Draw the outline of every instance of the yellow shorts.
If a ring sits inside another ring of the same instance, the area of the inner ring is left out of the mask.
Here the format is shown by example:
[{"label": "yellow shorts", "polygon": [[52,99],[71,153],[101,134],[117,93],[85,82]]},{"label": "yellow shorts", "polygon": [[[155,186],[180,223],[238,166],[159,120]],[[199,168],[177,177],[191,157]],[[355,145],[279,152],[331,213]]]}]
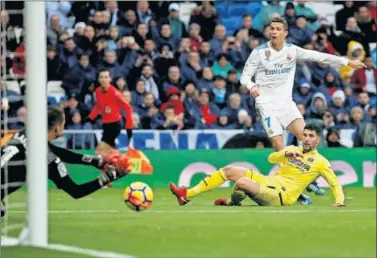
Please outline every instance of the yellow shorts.
[{"label": "yellow shorts", "polygon": [[257,172],[251,172],[246,175],[254,181],[260,183],[260,192],[257,196],[251,197],[258,205],[263,206],[280,206],[284,205],[284,201],[287,197],[284,191],[284,187],[271,176],[265,176]]}]

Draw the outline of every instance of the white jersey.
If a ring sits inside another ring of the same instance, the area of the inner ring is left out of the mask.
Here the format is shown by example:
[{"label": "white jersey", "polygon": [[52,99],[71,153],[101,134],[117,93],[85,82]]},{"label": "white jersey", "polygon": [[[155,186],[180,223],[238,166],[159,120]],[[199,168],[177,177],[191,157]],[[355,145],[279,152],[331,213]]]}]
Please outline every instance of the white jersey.
[{"label": "white jersey", "polygon": [[[310,50],[306,50],[295,45],[286,43],[281,51],[277,51],[271,47],[270,41],[253,50],[248,58],[243,70],[240,81],[242,85],[247,87],[249,90],[253,87],[257,86],[259,89],[259,95],[256,99],[256,104],[259,105],[276,103],[277,104],[283,104],[287,101],[291,101],[295,75],[296,65],[297,61],[312,61],[320,63],[325,63],[334,66],[347,65],[349,61],[345,58]],[[255,83],[250,80],[255,76]]]}]

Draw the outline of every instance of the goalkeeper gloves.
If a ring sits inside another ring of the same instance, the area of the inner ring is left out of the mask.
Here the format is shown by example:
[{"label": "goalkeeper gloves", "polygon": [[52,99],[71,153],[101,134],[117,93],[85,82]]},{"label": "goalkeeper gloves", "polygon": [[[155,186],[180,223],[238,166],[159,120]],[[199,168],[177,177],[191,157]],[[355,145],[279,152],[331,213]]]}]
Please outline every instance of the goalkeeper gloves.
[{"label": "goalkeeper gloves", "polygon": [[101,173],[101,174],[98,179],[100,185],[103,186],[104,186],[121,178],[125,176],[127,173],[123,171],[118,171],[114,166],[110,165],[108,165],[104,171],[104,173]]},{"label": "goalkeeper gloves", "polygon": [[99,155],[93,156],[88,155],[84,155],[82,158],[82,160],[83,162],[92,166],[98,169],[102,169],[106,163],[103,157]]}]

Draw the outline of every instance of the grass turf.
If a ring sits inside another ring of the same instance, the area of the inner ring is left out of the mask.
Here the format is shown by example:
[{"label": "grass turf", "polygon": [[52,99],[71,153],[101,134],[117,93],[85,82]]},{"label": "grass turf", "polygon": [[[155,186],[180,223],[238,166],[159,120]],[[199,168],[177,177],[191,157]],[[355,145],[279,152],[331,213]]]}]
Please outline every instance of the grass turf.
[{"label": "grass turf", "polygon": [[[333,197],[329,191],[326,196],[320,197],[313,196],[314,205],[309,206],[296,205],[289,207],[256,207],[248,199],[242,207],[215,207],[212,201],[217,197],[226,197],[229,193],[229,189],[220,189],[201,195],[185,206],[178,206],[175,199],[167,189],[154,189],[155,199],[151,208],[143,212],[133,212],[122,201],[122,188],[105,189],[81,200],[73,200],[63,192],[55,190],[49,190],[49,243],[58,243],[99,250],[123,253],[140,257],[376,257],[376,189],[345,188],[348,206],[343,208],[332,208]],[[73,255],[48,250],[20,247],[2,248],[2,258],[26,257],[85,257],[78,255]],[[25,214],[20,208],[15,208],[8,213],[9,224],[23,221]],[[25,194],[21,191],[11,196],[7,204],[24,200]]]}]

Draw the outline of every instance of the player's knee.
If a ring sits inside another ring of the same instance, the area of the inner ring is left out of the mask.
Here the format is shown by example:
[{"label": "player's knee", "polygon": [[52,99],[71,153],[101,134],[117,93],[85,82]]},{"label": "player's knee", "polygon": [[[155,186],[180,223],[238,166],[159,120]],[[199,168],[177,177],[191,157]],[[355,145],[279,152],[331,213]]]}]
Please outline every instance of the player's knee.
[{"label": "player's knee", "polygon": [[235,184],[235,190],[246,190],[248,185],[248,180],[249,182],[248,178],[244,177],[243,177],[239,179],[238,179]]},{"label": "player's knee", "polygon": [[235,167],[230,165],[223,167],[222,170],[226,178],[227,179],[231,181],[234,181]]}]

